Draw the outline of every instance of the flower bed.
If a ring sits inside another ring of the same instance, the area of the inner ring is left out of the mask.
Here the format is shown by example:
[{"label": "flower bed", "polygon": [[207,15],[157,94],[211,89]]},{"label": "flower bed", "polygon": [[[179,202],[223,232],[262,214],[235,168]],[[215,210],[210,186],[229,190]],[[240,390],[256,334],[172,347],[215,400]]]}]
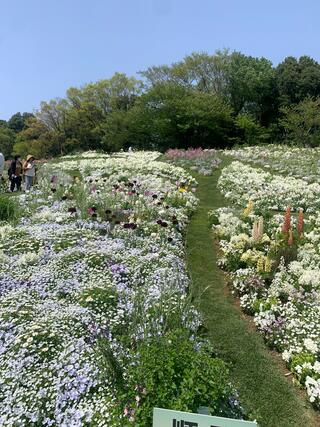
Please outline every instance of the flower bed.
[{"label": "flower bed", "polygon": [[156,405],[195,412],[200,405],[208,406],[213,414],[224,414],[233,410],[227,402],[231,392],[226,365],[220,360],[212,357],[213,349],[197,334],[201,324],[200,315],[190,303],[187,290],[189,285],[184,259],[184,232],[189,216],[198,203],[192,191],[196,183],[183,169],[155,161],[158,153],[137,153],[115,158],[90,154],[81,159],[65,158],[62,162],[45,165],[39,175],[38,190],[18,197],[24,213],[17,226],[2,222],[0,228],[0,426],[24,425],[63,426],[151,426],[152,407]]},{"label": "flower bed", "polygon": [[320,200],[318,196],[320,193],[320,183],[314,183],[308,184],[302,179],[273,174],[257,167],[253,167],[238,161],[234,161],[230,165],[223,169],[218,185],[220,190],[228,200],[244,208],[250,200],[254,202],[254,207],[257,212],[261,212],[269,210],[284,210],[289,204],[295,211],[300,208],[304,208],[306,212],[314,212],[320,209]]},{"label": "flower bed", "polygon": [[266,169],[271,169],[285,175],[300,178],[310,183],[313,182],[320,182],[320,148],[313,148],[291,147],[284,145],[273,145],[254,146],[238,149],[225,151],[225,154],[230,156],[238,160],[248,162],[254,165],[260,166]]},{"label": "flower bed", "polygon": [[217,168],[220,163],[220,160],[217,155],[217,151],[212,149],[203,150],[201,147],[196,149],[190,149],[186,150],[180,149],[169,149],[165,154],[166,158],[173,163],[179,166],[185,167],[195,171],[202,175],[211,175],[213,171]]},{"label": "flower bed", "polygon": [[[238,162],[234,162],[222,172],[220,186],[227,197],[240,206],[247,202],[247,207],[243,210],[235,208],[223,208],[211,213],[211,220],[216,234],[220,240],[221,253],[220,266],[230,273],[233,291],[240,299],[241,306],[246,313],[254,315],[254,321],[270,346],[281,352],[296,382],[307,389],[310,400],[316,407],[320,408],[320,288],[320,254],[319,250],[320,236],[320,216],[318,212],[304,218],[304,212],[298,208],[312,206],[308,211],[316,211],[318,203],[310,188],[314,189],[315,184],[307,185],[304,181],[304,191],[299,179],[277,177]],[[286,202],[300,212],[292,215],[292,209],[287,207],[285,214],[272,212],[267,209],[274,206],[281,208]]]}]

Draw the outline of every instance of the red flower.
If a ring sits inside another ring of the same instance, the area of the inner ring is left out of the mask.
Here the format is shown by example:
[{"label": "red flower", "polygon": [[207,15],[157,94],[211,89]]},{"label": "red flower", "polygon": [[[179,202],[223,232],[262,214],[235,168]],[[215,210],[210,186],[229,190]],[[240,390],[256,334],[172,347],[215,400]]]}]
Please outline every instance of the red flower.
[{"label": "red flower", "polygon": [[297,230],[300,238],[303,233],[304,225],[304,218],[303,209],[300,209],[299,212],[297,226]]},{"label": "red flower", "polygon": [[288,233],[291,227],[291,208],[292,207],[288,206],[285,212],[284,219],[283,227],[282,228],[282,232],[284,233]]}]

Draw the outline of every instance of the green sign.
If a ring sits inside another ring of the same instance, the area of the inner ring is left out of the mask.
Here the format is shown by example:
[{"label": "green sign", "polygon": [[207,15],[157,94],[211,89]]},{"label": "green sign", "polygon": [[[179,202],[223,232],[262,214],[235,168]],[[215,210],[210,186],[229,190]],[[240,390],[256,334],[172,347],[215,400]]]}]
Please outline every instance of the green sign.
[{"label": "green sign", "polygon": [[219,417],[175,411],[157,408],[154,408],[153,419],[153,427],[257,427],[257,423],[247,421],[237,420]]}]

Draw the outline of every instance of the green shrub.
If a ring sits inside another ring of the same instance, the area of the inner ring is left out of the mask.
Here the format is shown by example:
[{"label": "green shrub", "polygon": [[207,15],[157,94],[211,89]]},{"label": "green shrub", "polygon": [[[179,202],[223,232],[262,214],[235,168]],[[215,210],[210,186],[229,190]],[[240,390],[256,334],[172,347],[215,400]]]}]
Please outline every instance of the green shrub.
[{"label": "green shrub", "polygon": [[7,196],[0,195],[0,221],[12,221],[16,220],[19,216],[19,209],[17,204],[14,199]]},{"label": "green shrub", "polygon": [[157,407],[183,411],[196,412],[200,406],[207,406],[212,414],[219,414],[221,408],[228,399],[231,392],[228,382],[228,369],[222,360],[214,358],[208,348],[195,349],[185,330],[179,330],[165,336],[144,341],[138,348],[139,362],[130,366],[126,376],[129,382],[122,396],[127,400],[123,401],[122,414],[125,407],[129,415],[134,414],[134,426],[139,427],[152,426],[152,416],[153,408]]}]

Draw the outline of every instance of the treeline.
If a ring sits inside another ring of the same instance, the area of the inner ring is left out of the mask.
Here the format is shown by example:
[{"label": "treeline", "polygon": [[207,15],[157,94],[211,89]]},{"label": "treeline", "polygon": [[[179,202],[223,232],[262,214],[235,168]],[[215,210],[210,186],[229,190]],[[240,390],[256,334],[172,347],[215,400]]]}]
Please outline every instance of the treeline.
[{"label": "treeline", "polygon": [[267,59],[248,56],[236,51],[223,50],[211,55],[204,53],[194,53],[171,65],[154,66],[140,73],[141,80],[118,73],[111,78],[68,90],[65,98],[42,102],[37,113],[15,114],[8,122],[0,121],[0,148],[7,155],[17,152],[23,155],[30,151],[37,157],[53,156],[81,150],[96,149],[115,151],[129,148],[165,150],[170,147],[185,148],[192,146],[213,147],[227,147],[236,144],[256,144],[274,142],[282,142],[314,146],[320,145],[320,64],[306,55],[299,58],[288,57],[276,67]]}]

